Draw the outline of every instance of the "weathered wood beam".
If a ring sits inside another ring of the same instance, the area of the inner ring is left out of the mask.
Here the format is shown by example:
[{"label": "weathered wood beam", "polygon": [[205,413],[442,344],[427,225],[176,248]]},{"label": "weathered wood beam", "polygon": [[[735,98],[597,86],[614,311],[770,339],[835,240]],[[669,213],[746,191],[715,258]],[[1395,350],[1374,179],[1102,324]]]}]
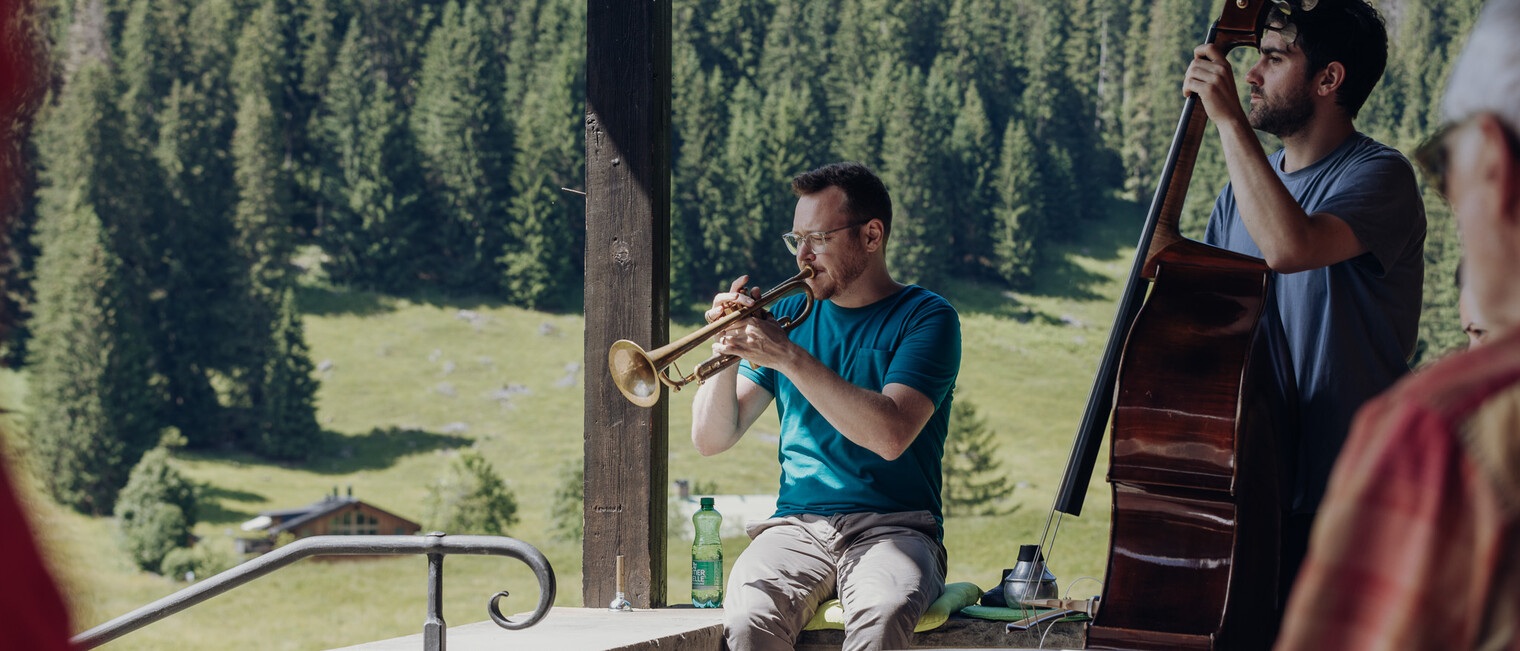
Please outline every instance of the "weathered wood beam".
[{"label": "weathered wood beam", "polygon": [[652,350],[669,339],[670,128],[671,0],[588,0],[587,14],[585,336],[585,481],[582,603],[587,607],[605,607],[616,594],[615,558],[626,555],[628,600],[641,609],[666,605],[665,552],[668,411],[664,401],[652,408],[638,408],[623,398],[609,378],[606,353],[617,339],[630,339]]}]

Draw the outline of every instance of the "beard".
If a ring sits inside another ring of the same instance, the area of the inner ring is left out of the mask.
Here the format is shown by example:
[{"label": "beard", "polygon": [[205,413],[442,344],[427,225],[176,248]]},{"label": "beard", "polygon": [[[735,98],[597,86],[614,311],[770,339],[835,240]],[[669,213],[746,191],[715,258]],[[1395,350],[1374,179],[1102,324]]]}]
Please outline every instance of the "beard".
[{"label": "beard", "polygon": [[1290,137],[1301,131],[1307,126],[1314,116],[1314,105],[1309,100],[1307,90],[1302,86],[1272,97],[1265,95],[1260,87],[1252,85],[1251,93],[1261,95],[1262,99],[1251,107],[1248,119],[1253,128],[1281,138]]},{"label": "beard", "polygon": [[[839,256],[837,262],[823,269],[826,273],[823,278],[815,277],[810,283],[813,289],[815,300],[828,300],[855,281],[864,273],[868,262],[867,255],[856,247],[852,246],[846,255]],[[820,280],[827,281],[826,283],[819,282]],[[819,267],[815,264],[815,271]]]}]

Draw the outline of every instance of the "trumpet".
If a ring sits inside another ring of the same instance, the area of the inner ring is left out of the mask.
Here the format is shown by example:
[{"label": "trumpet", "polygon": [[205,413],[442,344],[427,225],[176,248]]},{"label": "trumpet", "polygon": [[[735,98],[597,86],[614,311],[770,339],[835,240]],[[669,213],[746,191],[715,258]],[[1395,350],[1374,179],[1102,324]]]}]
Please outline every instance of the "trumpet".
[{"label": "trumpet", "polygon": [[677,378],[670,377],[668,371],[677,359],[728,328],[734,323],[763,311],[771,304],[799,290],[806,296],[803,312],[794,318],[784,317],[779,320],[781,327],[788,332],[808,318],[813,310],[814,299],[812,291],[805,281],[814,275],[813,269],[807,265],[799,273],[756,298],[752,305],[725,314],[697,331],[653,351],[647,351],[631,340],[620,340],[613,344],[608,353],[608,367],[617,388],[631,402],[642,407],[651,407],[659,401],[661,383],[676,391],[694,381],[701,383],[739,360],[736,355],[716,355],[698,365],[690,375],[682,375],[676,368]]}]

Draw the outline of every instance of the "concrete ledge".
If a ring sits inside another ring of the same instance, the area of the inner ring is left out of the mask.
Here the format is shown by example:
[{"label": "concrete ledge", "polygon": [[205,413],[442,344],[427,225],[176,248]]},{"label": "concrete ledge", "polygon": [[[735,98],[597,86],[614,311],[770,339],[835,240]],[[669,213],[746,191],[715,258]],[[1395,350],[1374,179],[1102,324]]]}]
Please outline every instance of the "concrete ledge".
[{"label": "concrete ledge", "polygon": [[[522,630],[503,629],[488,621],[449,627],[446,638],[448,651],[478,651],[508,649],[546,649],[556,651],[607,651],[684,650],[718,651],[722,644],[722,609],[672,608],[636,611],[629,613],[610,612],[604,608],[573,608],[555,607],[535,626]],[[345,651],[416,651],[422,648],[421,633],[412,636],[347,647]],[[520,620],[522,616],[511,616],[512,620]]]},{"label": "concrete ledge", "polygon": [[[1006,632],[1006,622],[977,619],[954,615],[942,626],[933,630],[914,634],[910,644],[912,649],[1001,649],[1016,648],[1081,649],[1085,646],[1086,623],[1065,623],[1053,624],[1041,645],[1041,634],[1046,632],[1048,624],[1020,632]],[[844,639],[844,631],[840,630],[803,631],[796,647],[797,651],[831,651],[841,649]]]},{"label": "concrete ledge", "polygon": [[[722,609],[668,608],[617,613],[598,608],[554,608],[534,627],[517,631],[503,629],[488,621],[449,627],[446,640],[449,651],[478,651],[506,649],[550,649],[554,651],[632,651],[669,650],[720,651],[722,647]],[[1055,623],[1041,641],[1045,626],[1021,632],[1006,633],[1006,622],[973,619],[955,615],[938,629],[913,635],[912,649],[1003,649],[1018,648],[1079,649],[1084,647],[1086,623]],[[798,642],[797,651],[833,651],[841,648],[844,638],[843,630],[804,631]],[[342,651],[415,651],[423,647],[420,634],[346,647]],[[519,621],[523,614],[511,618]]]}]

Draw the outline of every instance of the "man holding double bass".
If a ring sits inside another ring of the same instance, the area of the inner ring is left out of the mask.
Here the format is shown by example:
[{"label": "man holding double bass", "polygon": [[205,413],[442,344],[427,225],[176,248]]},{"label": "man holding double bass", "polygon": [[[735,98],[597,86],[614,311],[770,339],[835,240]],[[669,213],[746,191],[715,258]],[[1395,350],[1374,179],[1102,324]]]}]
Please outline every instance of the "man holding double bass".
[{"label": "man holding double bass", "polygon": [[[1251,91],[1249,114],[1240,105],[1233,69],[1220,48],[1212,44],[1198,47],[1183,84],[1184,94],[1197,94],[1219,132],[1230,180],[1216,201],[1205,239],[1206,243],[1264,259],[1274,273],[1275,304],[1266,318],[1282,326],[1298,385],[1300,440],[1282,442],[1287,457],[1280,599],[1284,599],[1306,549],[1310,527],[1356,409],[1405,374],[1414,348],[1422,295],[1425,216],[1413,169],[1403,155],[1357,131],[1353,121],[1387,65],[1387,35],[1380,15],[1362,0],[1323,0],[1311,11],[1271,12],[1257,62],[1245,74]],[[1279,137],[1283,148],[1267,156],[1257,138],[1256,129]]]}]

